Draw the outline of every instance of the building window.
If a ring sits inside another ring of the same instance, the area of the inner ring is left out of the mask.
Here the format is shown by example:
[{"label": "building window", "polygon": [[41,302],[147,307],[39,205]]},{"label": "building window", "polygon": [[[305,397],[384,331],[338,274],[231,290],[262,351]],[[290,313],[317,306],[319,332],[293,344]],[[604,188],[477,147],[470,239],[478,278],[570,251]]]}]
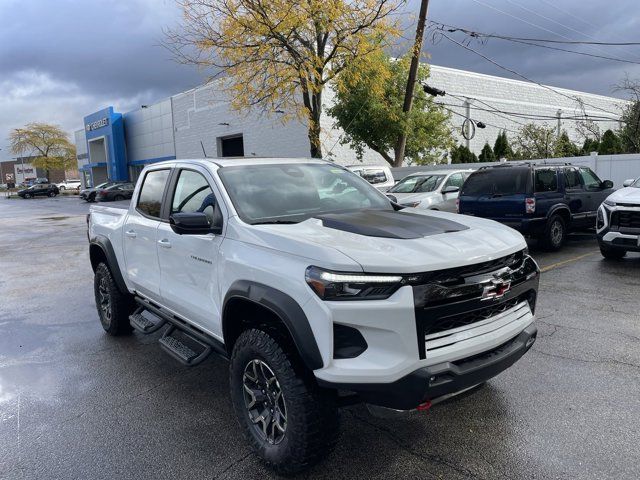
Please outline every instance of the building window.
[{"label": "building window", "polygon": [[220,137],[218,141],[220,156],[223,157],[240,157],[244,156],[244,150],[243,135],[237,135],[230,137]]}]

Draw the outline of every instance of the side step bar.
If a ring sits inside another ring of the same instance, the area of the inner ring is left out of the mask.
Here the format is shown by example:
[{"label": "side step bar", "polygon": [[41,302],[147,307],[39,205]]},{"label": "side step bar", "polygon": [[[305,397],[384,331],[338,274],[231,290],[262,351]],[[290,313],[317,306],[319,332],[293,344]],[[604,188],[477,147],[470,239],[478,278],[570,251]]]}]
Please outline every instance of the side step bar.
[{"label": "side step bar", "polygon": [[129,316],[130,323],[133,328],[141,333],[145,334],[149,334],[154,332],[158,330],[163,327],[166,323],[165,319],[161,317],[155,317],[158,319],[155,322],[148,318],[143,315],[144,307],[140,306],[133,314]]},{"label": "side step bar", "polygon": [[[136,296],[135,300],[140,307],[129,317],[132,326],[143,333],[152,333],[168,323],[169,327],[164,333],[159,342],[162,348],[173,357],[187,366],[194,366],[205,360],[212,352],[228,360],[228,355],[224,344],[182,318],[143,298]],[[158,321],[154,322],[141,314],[145,310],[157,317]]]}]

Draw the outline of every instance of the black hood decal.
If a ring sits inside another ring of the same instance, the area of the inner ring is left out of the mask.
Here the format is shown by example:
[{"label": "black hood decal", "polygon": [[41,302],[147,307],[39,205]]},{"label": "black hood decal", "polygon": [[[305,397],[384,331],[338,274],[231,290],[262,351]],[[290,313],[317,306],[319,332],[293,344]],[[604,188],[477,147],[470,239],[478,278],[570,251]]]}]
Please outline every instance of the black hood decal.
[{"label": "black hood decal", "polygon": [[414,239],[434,235],[465,230],[469,227],[453,221],[432,216],[428,216],[400,211],[368,210],[359,210],[354,212],[318,215],[314,218],[320,219],[325,227],[371,237],[393,238],[398,239]]}]

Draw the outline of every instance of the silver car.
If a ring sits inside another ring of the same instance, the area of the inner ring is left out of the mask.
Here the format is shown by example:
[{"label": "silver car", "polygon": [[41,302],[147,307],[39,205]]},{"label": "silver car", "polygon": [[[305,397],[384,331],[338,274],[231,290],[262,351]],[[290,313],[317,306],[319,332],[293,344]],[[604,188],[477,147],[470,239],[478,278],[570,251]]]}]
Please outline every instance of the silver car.
[{"label": "silver car", "polygon": [[474,170],[439,170],[421,172],[408,175],[387,191],[387,195],[393,200],[404,206],[451,212],[456,212],[456,201],[459,191],[467,177],[471,174]]}]

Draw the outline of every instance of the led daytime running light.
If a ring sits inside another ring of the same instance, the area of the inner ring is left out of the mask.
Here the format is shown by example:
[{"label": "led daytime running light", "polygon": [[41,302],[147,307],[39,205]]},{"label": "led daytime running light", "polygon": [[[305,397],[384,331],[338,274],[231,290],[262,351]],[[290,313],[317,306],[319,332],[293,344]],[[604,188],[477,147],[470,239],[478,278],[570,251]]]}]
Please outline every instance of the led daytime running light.
[{"label": "led daytime running light", "polygon": [[323,271],[320,275],[320,279],[333,283],[397,283],[402,281],[403,277],[401,276],[393,276],[371,275],[342,274]]}]

